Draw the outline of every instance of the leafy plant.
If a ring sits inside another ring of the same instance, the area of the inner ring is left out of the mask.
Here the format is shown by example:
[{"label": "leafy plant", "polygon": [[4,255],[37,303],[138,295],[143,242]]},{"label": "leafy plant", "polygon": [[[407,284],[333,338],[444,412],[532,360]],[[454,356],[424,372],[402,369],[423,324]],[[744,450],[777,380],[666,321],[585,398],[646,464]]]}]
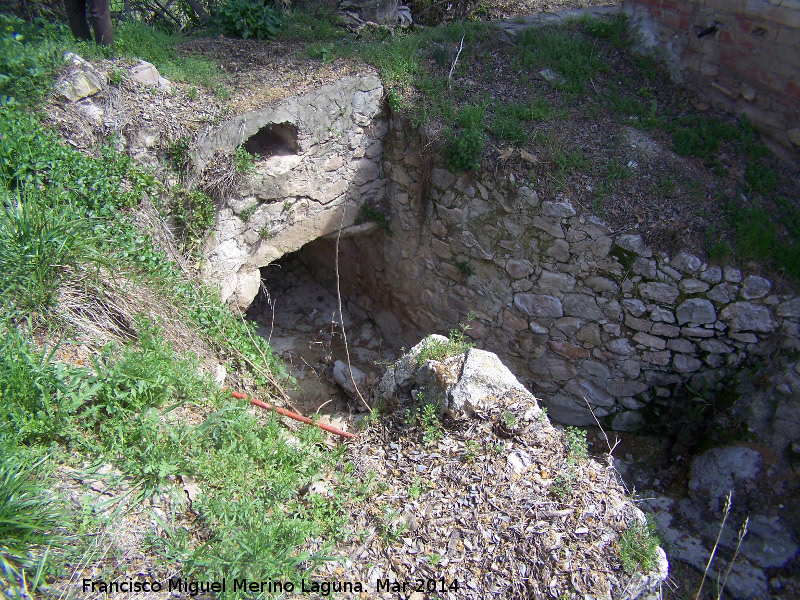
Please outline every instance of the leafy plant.
[{"label": "leafy plant", "polygon": [[456,133],[450,132],[444,146],[443,153],[445,164],[450,170],[457,173],[480,170],[486,138],[482,131],[476,128],[466,128]]},{"label": "leafy plant", "polygon": [[261,0],[226,0],[219,5],[215,15],[217,24],[226,35],[247,39],[251,37],[257,39],[272,39],[278,32],[281,26],[281,18],[277,11],[270,5]]},{"label": "leafy plant", "polygon": [[574,427],[569,426],[564,429],[567,445],[569,450],[570,458],[577,460],[584,460],[588,458],[588,448],[586,440],[586,432]]},{"label": "leafy plant", "polygon": [[251,155],[243,146],[238,146],[235,151],[234,158],[234,165],[236,172],[245,177],[248,177],[255,172],[255,156]]},{"label": "leafy plant", "polygon": [[365,222],[374,222],[390,236],[393,235],[387,217],[385,210],[375,204],[374,200],[366,200],[359,208],[358,216],[356,220],[356,225]]},{"label": "leafy plant", "polygon": [[203,190],[195,189],[188,190],[178,185],[173,191],[172,201],[170,207],[175,224],[181,233],[186,245],[192,247],[196,246],[214,224],[217,212],[213,202]]},{"label": "leafy plant", "polygon": [[0,99],[11,97],[23,105],[32,105],[42,100],[48,93],[53,74],[59,63],[61,55],[52,40],[60,35],[60,30],[56,27],[39,20],[30,24],[17,17],[0,13]]}]

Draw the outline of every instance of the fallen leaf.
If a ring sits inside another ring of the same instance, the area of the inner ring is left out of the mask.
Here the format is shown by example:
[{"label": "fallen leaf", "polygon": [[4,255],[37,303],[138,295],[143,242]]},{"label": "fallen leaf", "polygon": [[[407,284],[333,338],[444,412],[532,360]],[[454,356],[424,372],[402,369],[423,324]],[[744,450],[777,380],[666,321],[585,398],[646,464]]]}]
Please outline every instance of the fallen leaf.
[{"label": "fallen leaf", "polygon": [[539,162],[537,156],[528,152],[524,150],[522,150],[520,154],[521,154],[522,159],[531,164],[535,164]]},{"label": "fallen leaf", "polygon": [[508,147],[499,151],[499,158],[504,161],[507,161],[513,155],[514,151],[513,147]]}]

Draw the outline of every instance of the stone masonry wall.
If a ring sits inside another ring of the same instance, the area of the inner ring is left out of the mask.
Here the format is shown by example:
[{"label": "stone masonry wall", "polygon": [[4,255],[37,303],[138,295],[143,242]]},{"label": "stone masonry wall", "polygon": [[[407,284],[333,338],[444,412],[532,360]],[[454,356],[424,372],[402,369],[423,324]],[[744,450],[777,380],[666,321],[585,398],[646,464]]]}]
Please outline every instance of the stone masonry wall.
[{"label": "stone masonry wall", "polygon": [[268,158],[257,158],[255,174],[223,201],[213,230],[204,244],[207,261],[205,276],[220,287],[223,299],[232,301],[244,310],[259,291],[260,278],[259,268],[319,237],[354,224],[360,203],[368,198],[384,198],[386,180],[381,175],[382,141],[388,128],[382,110],[383,86],[375,76],[345,77],[312,92],[230,120],[197,143],[194,159],[200,173],[219,151],[230,152],[273,124],[297,131],[296,145]]},{"label": "stone masonry wall", "polygon": [[791,152],[790,156],[796,160],[800,143],[800,0],[692,0],[681,2],[674,0],[623,0],[623,9],[631,18],[632,25],[639,28],[644,48],[661,48],[675,80],[683,81],[716,104],[737,115],[744,114],[761,130]]},{"label": "stone masonry wall", "polygon": [[[748,356],[767,358],[787,349],[800,349],[800,298],[774,293],[772,282],[732,267],[709,265],[688,254],[654,256],[638,235],[618,235],[596,218],[578,213],[566,198],[542,198],[534,190],[484,175],[471,179],[432,169],[421,159],[416,137],[395,121],[386,144],[384,171],[391,176],[388,188],[392,233],[341,240],[340,266],[343,295],[355,301],[348,307],[374,319],[391,342],[408,347],[422,335],[445,332],[475,315],[468,333],[479,346],[495,352],[542,401],[556,421],[577,425],[595,424],[584,397],[599,417],[609,416],[617,430],[636,429],[644,419],[639,411],[656,396],[669,397],[677,387],[688,383],[700,390],[733,374]],[[323,266],[319,275],[332,277],[333,240],[320,240],[303,249],[309,260]],[[795,407],[782,412],[797,421],[800,384],[783,401]],[[420,187],[429,171],[430,203],[420,200]],[[800,439],[800,422],[793,422],[787,437]]]}]

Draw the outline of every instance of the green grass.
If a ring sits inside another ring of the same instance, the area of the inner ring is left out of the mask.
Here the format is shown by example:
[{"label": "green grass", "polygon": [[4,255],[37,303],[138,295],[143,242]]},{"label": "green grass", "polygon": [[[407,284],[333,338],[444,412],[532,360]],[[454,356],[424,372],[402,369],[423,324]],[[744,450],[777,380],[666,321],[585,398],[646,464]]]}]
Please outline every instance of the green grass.
[{"label": "green grass", "polygon": [[634,519],[629,522],[628,526],[621,536],[617,544],[617,551],[624,570],[631,575],[636,572],[643,573],[649,573],[656,565],[656,550],[659,545],[659,539],[656,533],[656,525],[652,519],[648,518],[647,523],[643,524]]},{"label": "green grass", "polygon": [[424,340],[424,344],[415,361],[417,367],[421,367],[427,360],[441,361],[465,352],[474,346],[474,345],[466,340],[465,332],[469,329],[468,325],[462,324],[460,329],[451,329],[448,341],[444,342],[429,337]]},{"label": "green grass", "polygon": [[596,48],[590,41],[574,31],[547,27],[543,28],[531,28],[524,31],[519,37],[517,48],[522,66],[528,69],[535,70],[550,68],[560,73],[567,80],[559,86],[566,91],[573,93],[584,93],[591,78],[608,69],[607,63],[600,57]]}]

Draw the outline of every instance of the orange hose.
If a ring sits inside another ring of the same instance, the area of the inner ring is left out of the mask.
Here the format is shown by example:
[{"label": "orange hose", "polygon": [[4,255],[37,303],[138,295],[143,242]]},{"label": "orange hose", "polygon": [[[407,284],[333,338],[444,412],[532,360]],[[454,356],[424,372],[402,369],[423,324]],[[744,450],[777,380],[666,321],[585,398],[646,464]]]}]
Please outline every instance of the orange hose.
[{"label": "orange hose", "polygon": [[299,421],[307,424],[314,425],[324,430],[342,437],[353,439],[358,436],[324,423],[315,422],[306,417],[279,407],[274,406],[259,400],[250,398],[244,394],[237,392],[231,392],[232,396],[238,399],[248,400],[253,405],[269,410],[273,410],[279,414]]}]

